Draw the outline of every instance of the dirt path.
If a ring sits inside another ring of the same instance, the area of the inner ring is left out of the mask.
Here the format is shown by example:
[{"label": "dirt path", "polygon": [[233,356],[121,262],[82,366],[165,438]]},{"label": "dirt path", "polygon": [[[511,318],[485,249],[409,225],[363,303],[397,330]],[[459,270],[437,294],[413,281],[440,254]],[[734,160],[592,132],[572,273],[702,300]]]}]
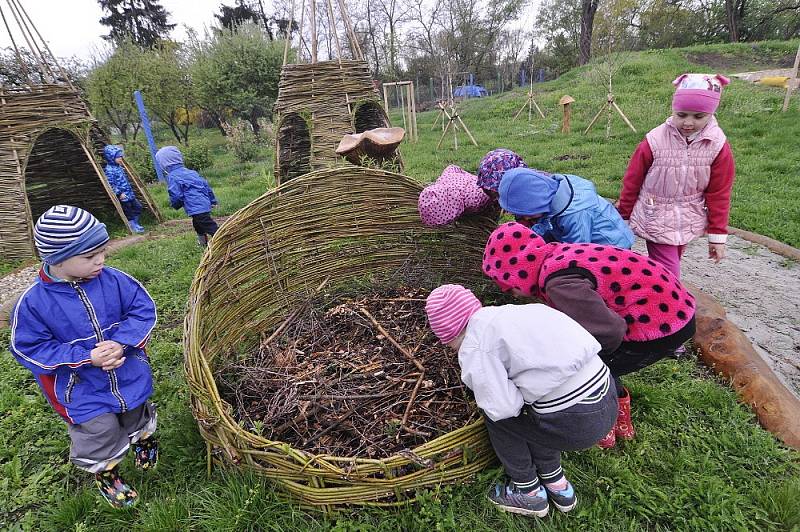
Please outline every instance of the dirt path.
[{"label": "dirt path", "polygon": [[[719,265],[707,259],[707,244],[705,239],[698,239],[690,244],[682,261],[682,279],[693,284],[714,297],[725,307],[728,319],[741,329],[751,341],[754,347],[781,379],[796,395],[800,395],[800,286],[800,262],[774,253],[765,247],[731,235],[728,242],[727,256]],[[642,251],[644,246],[638,241],[635,249]]]}]

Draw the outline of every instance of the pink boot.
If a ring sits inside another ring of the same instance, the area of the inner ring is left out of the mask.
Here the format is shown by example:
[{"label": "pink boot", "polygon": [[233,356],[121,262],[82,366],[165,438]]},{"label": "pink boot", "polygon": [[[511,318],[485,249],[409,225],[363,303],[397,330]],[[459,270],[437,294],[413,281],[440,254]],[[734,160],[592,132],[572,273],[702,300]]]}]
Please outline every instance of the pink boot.
[{"label": "pink boot", "polygon": [[613,431],[616,437],[626,440],[630,440],[634,438],[636,433],[631,421],[631,408],[630,404],[631,398],[627,388],[623,388],[625,395],[618,398],[618,418]]},{"label": "pink boot", "polygon": [[613,448],[616,444],[616,433],[615,435],[616,426],[611,428],[611,430],[608,434],[599,441],[597,445],[603,449],[608,449]]}]

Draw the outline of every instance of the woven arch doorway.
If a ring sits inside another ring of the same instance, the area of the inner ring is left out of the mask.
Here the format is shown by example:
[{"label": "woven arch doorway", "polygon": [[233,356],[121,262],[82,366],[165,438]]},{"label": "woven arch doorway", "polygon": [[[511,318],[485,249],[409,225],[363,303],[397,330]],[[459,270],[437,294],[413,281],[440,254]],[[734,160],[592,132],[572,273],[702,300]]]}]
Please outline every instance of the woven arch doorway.
[{"label": "woven arch doorway", "polygon": [[107,184],[104,175],[92,157],[89,149],[74,132],[60,128],[52,128],[45,131],[38,136],[32,146],[23,169],[26,201],[32,224],[48,208],[57,204],[73,205],[87,210],[105,222],[118,220],[125,224],[125,218],[117,201]]},{"label": "woven arch doorway", "polygon": [[383,107],[375,101],[365,101],[358,104],[353,113],[353,127],[356,134],[372,129],[389,127],[389,121]]},{"label": "woven arch doorway", "polygon": [[311,142],[310,130],[305,119],[299,113],[287,113],[279,125],[277,142],[281,183],[310,172]]}]

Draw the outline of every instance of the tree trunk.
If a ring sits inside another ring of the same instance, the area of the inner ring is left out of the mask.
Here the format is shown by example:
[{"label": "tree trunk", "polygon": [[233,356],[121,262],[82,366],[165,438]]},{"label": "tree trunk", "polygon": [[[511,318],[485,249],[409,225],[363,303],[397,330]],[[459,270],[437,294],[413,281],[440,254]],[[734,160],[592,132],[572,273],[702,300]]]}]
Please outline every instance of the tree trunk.
[{"label": "tree trunk", "polygon": [[587,64],[591,57],[591,49],[593,25],[594,18],[598,7],[599,0],[582,0],[581,26],[579,48],[579,65]]},{"label": "tree trunk", "polygon": [[738,23],[735,2],[734,0],[725,0],[725,7],[730,40],[732,42],[738,42],[739,40]]}]

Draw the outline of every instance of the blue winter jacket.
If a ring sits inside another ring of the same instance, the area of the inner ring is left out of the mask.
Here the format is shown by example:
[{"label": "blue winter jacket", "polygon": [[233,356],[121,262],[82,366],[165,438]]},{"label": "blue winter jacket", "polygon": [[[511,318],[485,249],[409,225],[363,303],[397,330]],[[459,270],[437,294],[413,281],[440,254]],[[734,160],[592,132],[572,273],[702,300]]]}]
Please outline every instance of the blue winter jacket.
[{"label": "blue winter jacket", "polygon": [[212,189],[206,180],[196,172],[185,167],[183,163],[183,157],[177,147],[167,146],[160,149],[156,155],[156,161],[167,174],[168,186],[168,192],[171,206],[175,209],[183,208],[188,216],[210,212],[212,206],[217,204],[217,200]]},{"label": "blue winter jacket", "polygon": [[574,175],[556,174],[552,176],[560,182],[555,195],[550,204],[549,214],[532,228],[548,241],[592,243],[614,246],[625,249],[631,249],[635,238],[631,230],[612,204],[597,194],[594,184],[588,180]]},{"label": "blue winter jacket", "polygon": [[104,149],[104,157],[107,163],[104,169],[105,174],[114,193],[118,197],[122,194],[126,195],[126,202],[135,199],[135,194],[127,178],[127,174],[123,167],[116,162],[116,158],[123,156],[123,150],[119,146],[113,145],[107,145]]},{"label": "blue winter jacket", "polygon": [[[156,323],[156,311],[154,301],[140,283],[122,271],[106,266],[96,278],[77,282],[54,281],[42,269],[36,282],[25,291],[16,304],[12,313],[10,350],[17,360],[31,371],[51,406],[70,424],[79,424],[105,413],[120,413],[137,408],[151,396],[153,390],[151,369],[144,348]],[[90,352],[101,340],[114,340],[124,346],[125,363],[115,370],[105,371],[91,364]]]}]

